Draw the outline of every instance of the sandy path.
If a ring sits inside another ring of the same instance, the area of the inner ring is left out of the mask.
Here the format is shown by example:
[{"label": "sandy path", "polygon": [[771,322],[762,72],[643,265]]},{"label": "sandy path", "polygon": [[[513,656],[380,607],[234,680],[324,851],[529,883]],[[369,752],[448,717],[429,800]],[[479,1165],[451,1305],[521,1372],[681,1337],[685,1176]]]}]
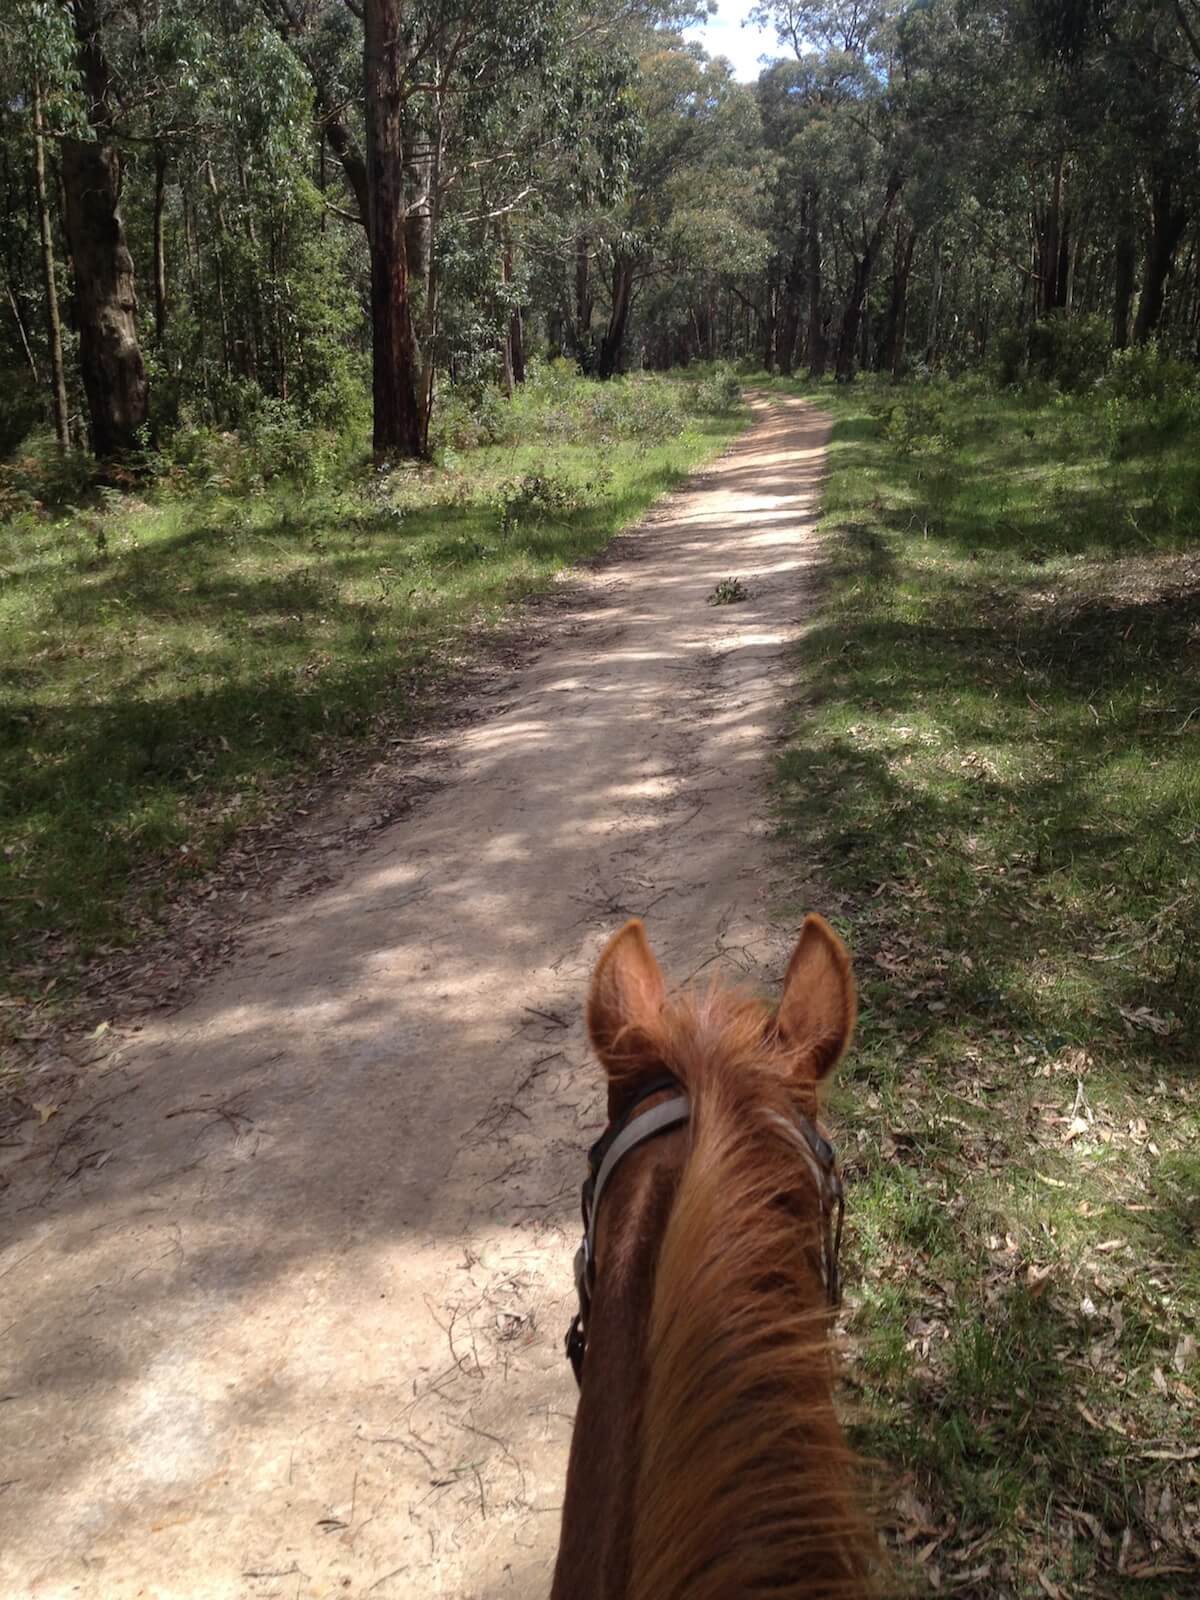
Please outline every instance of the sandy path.
[{"label": "sandy path", "polygon": [[[149,1022],[89,1128],[89,1162],[69,1180],[29,1161],[7,1195],[0,1243],[0,1595],[203,1600],[219,1596],[540,1597],[548,1586],[575,1391],[562,1352],[584,1148],[600,1127],[601,1093],[579,1022],[585,979],[602,938],[628,914],[644,913],[668,970],[680,976],[717,961],[768,981],[777,976],[787,940],[770,915],[803,887],[772,882],[764,819],[766,755],[787,688],[785,649],[806,618],[811,524],[828,429],[797,401],[768,410],[730,452],[622,542],[617,558],[582,580],[554,642],[504,686],[505,701],[456,738],[451,780],[378,838],[336,884],[253,925],[239,960],[178,1014]],[[735,573],[752,592],[742,605],[707,606],[715,582]]]}]

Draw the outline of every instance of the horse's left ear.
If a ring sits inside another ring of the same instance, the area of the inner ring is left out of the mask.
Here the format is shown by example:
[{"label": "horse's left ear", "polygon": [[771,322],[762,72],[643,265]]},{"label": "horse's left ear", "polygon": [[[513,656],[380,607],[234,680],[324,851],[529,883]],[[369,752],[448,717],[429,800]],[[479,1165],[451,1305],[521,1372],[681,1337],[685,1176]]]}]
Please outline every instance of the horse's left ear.
[{"label": "horse's left ear", "polygon": [[817,1080],[827,1075],[845,1053],[853,1034],[857,1012],[856,990],[849,954],[838,936],[821,916],[809,913],[805,919],[789,964],[777,1017],[778,1032],[799,1068],[811,1071]]},{"label": "horse's left ear", "polygon": [[587,1003],[587,1024],[591,1042],[602,1064],[610,1074],[639,1064],[667,994],[663,975],[651,950],[641,920],[633,919],[608,941],[592,977]]}]

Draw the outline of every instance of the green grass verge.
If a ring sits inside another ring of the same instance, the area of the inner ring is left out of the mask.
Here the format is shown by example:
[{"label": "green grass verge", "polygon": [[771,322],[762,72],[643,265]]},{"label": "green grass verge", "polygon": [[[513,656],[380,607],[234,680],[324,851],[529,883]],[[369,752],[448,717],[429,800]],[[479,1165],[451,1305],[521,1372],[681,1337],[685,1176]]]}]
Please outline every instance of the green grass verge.
[{"label": "green grass verge", "polygon": [[849,1176],[850,1366],[861,1403],[857,1438],[898,1492],[892,1533],[918,1584],[962,1595],[1187,1595],[1200,1580],[1200,1089],[1200,467],[1192,431],[1141,426],[1127,405],[1116,430],[1100,401],[994,393],[977,383],[901,391],[869,383],[807,391],[836,416],[824,524],[829,566],[820,622],[801,647],[803,698],[776,777],[780,828],[804,879],[817,882],[854,950],[864,998],[859,1038],[836,1105]]},{"label": "green grass verge", "polygon": [[243,825],[263,816],[292,782],[350,744],[369,750],[425,712],[448,665],[515,600],[543,588],[564,565],[589,556],[743,428],[748,413],[713,383],[631,379],[600,387],[549,369],[512,408],[491,404],[487,424],[511,442],[446,448],[442,466],[380,476],[362,462],[264,484],[235,441],[200,439],[214,466],[208,487],[153,493],[145,500],[107,493],[90,509],[55,518],[27,508],[0,525],[0,993],[37,998],[52,966],[56,1002],[81,962],[128,939],[181,884],[203,872]]}]

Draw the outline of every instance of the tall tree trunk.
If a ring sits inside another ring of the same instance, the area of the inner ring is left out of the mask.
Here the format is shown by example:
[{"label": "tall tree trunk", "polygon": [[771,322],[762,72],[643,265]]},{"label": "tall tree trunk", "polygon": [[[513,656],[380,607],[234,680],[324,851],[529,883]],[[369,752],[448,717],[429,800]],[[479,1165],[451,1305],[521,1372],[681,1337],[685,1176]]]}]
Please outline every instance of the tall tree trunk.
[{"label": "tall tree trunk", "polygon": [[931,367],[936,366],[939,353],[940,329],[940,319],[944,282],[943,259],[943,241],[939,238],[934,248],[932,299],[926,356],[926,363]]},{"label": "tall tree trunk", "polygon": [[574,263],[574,311],[572,337],[576,358],[583,372],[588,374],[593,362],[592,337],[592,319],[594,303],[591,291],[590,252],[590,238],[582,231],[576,236]]},{"label": "tall tree trunk", "polygon": [[47,339],[51,370],[51,388],[56,437],[60,448],[64,450],[70,446],[69,420],[62,338],[62,330],[58,299],[53,234],[46,182],[41,85],[35,78],[33,93],[34,167],[36,200],[38,215]]},{"label": "tall tree trunk", "polygon": [[808,298],[808,324],[807,341],[810,379],[817,380],[824,376],[827,364],[828,344],[825,319],[822,312],[822,256],[818,209],[819,191],[814,188],[810,190],[810,226],[808,238],[807,284]]},{"label": "tall tree trunk", "polygon": [[10,308],[34,386],[40,388],[41,378],[13,287],[10,279],[6,283],[6,292]]},{"label": "tall tree trunk", "polygon": [[[251,380],[258,384],[267,365],[266,354],[267,342],[264,332],[264,320],[260,278],[258,240],[246,161],[242,152],[237,151],[236,162],[242,205],[243,232],[250,249],[250,259],[254,264],[252,281],[241,289],[249,303],[251,326],[251,341],[243,341],[246,351],[245,371]],[[276,270],[274,229],[272,229],[270,279],[277,325],[280,308],[279,278]],[[286,400],[286,375],[282,373],[282,352],[280,348],[280,365],[277,369],[277,392]]]},{"label": "tall tree trunk", "polygon": [[799,328],[804,269],[804,232],[807,222],[807,196],[803,196],[801,206],[801,239],[789,260],[782,287],[783,307],[777,344],[777,357],[781,376],[791,376],[794,366]]},{"label": "tall tree trunk", "polygon": [[401,0],[366,0],[364,7],[364,68],[367,141],[366,167],[371,274],[373,373],[373,443],[376,456],[420,457],[426,452],[426,431],[418,391],[420,361],[412,315],[407,245],[404,145],[404,109],[401,94],[404,5]]},{"label": "tall tree trunk", "polygon": [[1129,343],[1131,310],[1134,289],[1137,257],[1136,240],[1132,216],[1127,213],[1123,216],[1116,242],[1115,257],[1115,279],[1113,295],[1112,339],[1115,349],[1125,349]]},{"label": "tall tree trunk", "polygon": [[[511,316],[506,314],[507,298],[503,295],[495,308],[503,325],[500,343],[501,389],[507,398],[512,399],[515,386],[511,333]],[[502,288],[506,288],[511,278],[511,248],[504,236],[501,224],[497,221],[495,227],[495,237],[500,246],[500,274]]]},{"label": "tall tree trunk", "polygon": [[[506,334],[506,368],[514,384],[519,385],[525,383],[526,369],[522,312],[520,306],[513,306],[510,312]],[[515,276],[514,249],[510,232],[506,225],[503,232],[503,251],[502,264],[503,280],[506,285],[511,285]]]},{"label": "tall tree trunk", "polygon": [[222,366],[227,377],[231,369],[232,343],[225,290],[225,247],[226,227],[220,193],[212,163],[210,158],[204,165],[211,199],[211,210],[215,243],[212,252],[214,274],[222,341]]},{"label": "tall tree trunk", "polygon": [[1162,316],[1166,283],[1171,272],[1176,251],[1189,217],[1186,205],[1173,203],[1173,186],[1171,177],[1167,175],[1157,179],[1151,194],[1147,248],[1134,336],[1137,343],[1144,343],[1154,336]]},{"label": "tall tree trunk", "polygon": [[906,338],[908,306],[908,289],[917,233],[902,217],[897,226],[894,248],[891,292],[884,322],[883,333],[877,353],[877,368],[886,371],[898,378],[903,364]]},{"label": "tall tree trunk", "polygon": [[422,293],[427,292],[432,263],[432,177],[434,165],[433,142],[427,131],[406,117],[404,140],[406,183],[406,247],[410,282],[422,285]]},{"label": "tall tree trunk", "polygon": [[855,260],[850,293],[844,308],[836,358],[836,376],[841,383],[850,381],[854,374],[856,344],[873,269],[885,228],[903,182],[902,174],[894,170],[889,176],[882,207],[871,234],[865,242],[862,255]]},{"label": "tall tree trunk", "polygon": [[155,181],[153,215],[153,274],[156,348],[161,349],[165,339],[167,315],[167,280],[165,246],[165,220],[167,156],[161,143],[155,142]]},{"label": "tall tree trunk", "polygon": [[624,256],[619,254],[613,264],[612,279],[612,300],[609,320],[601,341],[597,370],[599,378],[607,379],[615,375],[619,368],[629,315],[632,307],[633,281],[633,262]]},{"label": "tall tree trunk", "polygon": [[765,286],[765,309],[760,325],[762,336],[762,366],[767,373],[775,373],[779,327],[779,300],[778,263],[772,262],[767,272]]},{"label": "tall tree trunk", "polygon": [[1044,315],[1062,305],[1060,282],[1062,273],[1061,247],[1062,243],[1062,212],[1065,157],[1060,153],[1056,159],[1050,199],[1042,224],[1039,271],[1040,275],[1040,312]]},{"label": "tall tree trunk", "polygon": [[133,447],[148,415],[148,383],[137,335],[135,277],[119,208],[121,177],[119,156],[113,145],[108,67],[100,42],[100,8],[97,0],[73,0],[72,13],[79,50],[79,65],[89,104],[89,119],[97,136],[92,140],[69,138],[62,141],[61,171],[65,200],[65,229],[74,267],[76,320],[79,332],[81,374],[88,404],[93,452],[107,460]]},{"label": "tall tree trunk", "polygon": [[317,99],[318,108],[322,113],[322,124],[326,140],[341,164],[358,209],[358,219],[369,233],[369,205],[367,163],[349,131],[339,117],[328,109],[327,103],[318,88]]}]

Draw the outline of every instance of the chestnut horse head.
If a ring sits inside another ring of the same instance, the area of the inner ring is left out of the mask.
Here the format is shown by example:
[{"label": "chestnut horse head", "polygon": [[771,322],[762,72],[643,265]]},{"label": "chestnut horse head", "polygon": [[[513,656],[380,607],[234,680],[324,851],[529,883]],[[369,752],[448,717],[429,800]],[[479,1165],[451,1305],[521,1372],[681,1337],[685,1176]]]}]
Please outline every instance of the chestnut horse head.
[{"label": "chestnut horse head", "polygon": [[869,1592],[874,1544],[858,1498],[856,1467],[834,1412],[830,1328],[840,1194],[833,1157],[816,1125],[818,1089],[848,1046],[857,1011],[847,951],[821,917],[807,917],[792,957],[778,1008],[724,989],[671,999],[640,922],[631,922],[608,943],[593,977],[586,1011],[591,1042],[608,1076],[609,1131],[595,1149],[584,1209],[588,1234],[578,1265],[582,1321],[572,1325],[581,1390],[570,1456],[552,1600],[725,1600],[863,1596]]}]

